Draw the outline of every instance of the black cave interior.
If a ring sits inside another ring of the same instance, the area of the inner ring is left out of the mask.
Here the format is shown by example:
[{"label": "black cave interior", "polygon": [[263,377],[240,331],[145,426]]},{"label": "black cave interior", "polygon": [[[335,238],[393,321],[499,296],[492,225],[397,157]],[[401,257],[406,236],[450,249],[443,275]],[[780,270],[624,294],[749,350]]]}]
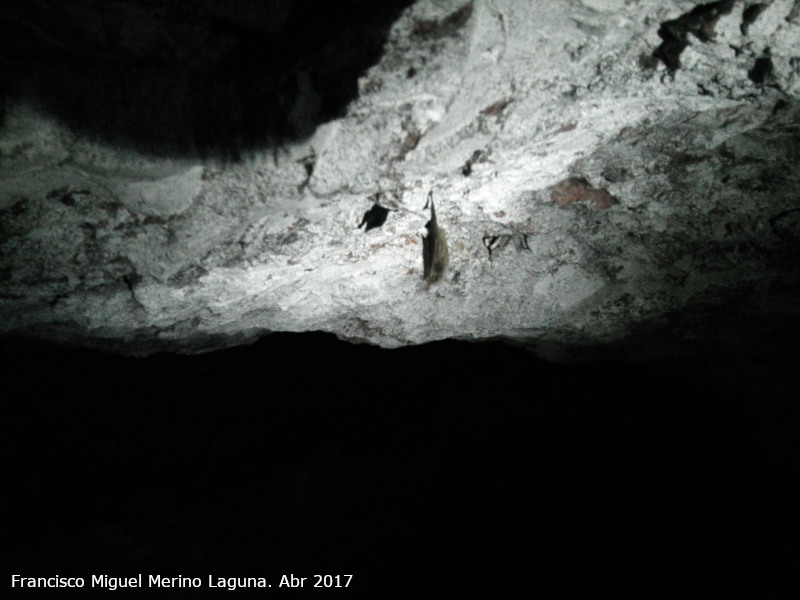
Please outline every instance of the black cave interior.
[{"label": "black cave interior", "polygon": [[[793,505],[790,482],[797,474],[799,409],[787,396],[724,392],[702,383],[702,379],[616,362],[553,364],[500,342],[474,344],[451,341],[389,351],[340,341],[328,334],[274,334],[249,346],[192,356],[165,354],[136,358],[29,342],[4,345],[3,453],[5,482],[4,573],[131,576],[139,573],[175,576],[273,577],[280,574],[352,573],[354,587],[372,597],[424,589],[430,593],[482,589],[511,592],[533,579],[539,584],[648,586],[664,578],[752,576],[752,548],[767,552],[790,534],[786,521]],[[791,568],[791,555],[777,554],[770,569]],[[207,588],[191,592],[198,599],[215,593]]]}]

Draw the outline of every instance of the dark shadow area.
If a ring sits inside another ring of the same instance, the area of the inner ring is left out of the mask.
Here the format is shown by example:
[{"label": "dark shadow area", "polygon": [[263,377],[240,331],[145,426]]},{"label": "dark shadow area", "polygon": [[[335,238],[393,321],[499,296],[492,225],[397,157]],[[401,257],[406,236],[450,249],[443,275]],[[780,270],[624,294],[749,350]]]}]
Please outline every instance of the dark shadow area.
[{"label": "dark shadow area", "polygon": [[337,2],[318,0],[126,0],[111,3],[98,0],[39,0],[16,3],[0,15],[0,92],[5,96],[32,103],[89,137],[159,155],[180,156],[212,155],[236,159],[243,150],[270,147],[311,134],[317,125],[341,114],[357,93],[357,77],[378,60],[391,25],[411,0],[344,0]]},{"label": "dark shadow area", "polygon": [[[712,582],[749,580],[769,558],[769,573],[792,572],[794,555],[778,550],[793,541],[789,521],[798,501],[788,483],[800,476],[800,408],[785,397],[719,393],[695,380],[614,362],[554,365],[505,344],[445,342],[393,351],[347,344],[323,334],[276,334],[252,346],[197,356],[158,355],[143,360],[35,344],[3,353],[2,449],[4,486],[2,587],[10,588],[10,575],[84,577],[88,588],[92,575],[201,577],[202,589],[168,591],[176,597],[209,598],[208,577],[265,577],[276,589],[282,574],[308,577],[302,597],[328,597],[324,590],[309,589],[315,574],[354,574],[350,590],[328,590],[339,597],[430,597],[485,590],[502,595],[535,584],[537,589],[612,586],[616,589],[660,589],[699,578]],[[165,597],[166,591],[147,588],[114,592],[124,598]],[[107,589],[57,590],[57,598],[107,595]]]},{"label": "dark shadow area", "polygon": [[714,40],[716,33],[714,28],[720,17],[728,14],[732,11],[734,4],[733,0],[721,0],[714,2],[701,4],[676,19],[663,22],[658,30],[658,34],[663,40],[659,47],[654,51],[653,56],[662,61],[670,71],[674,71],[681,67],[680,56],[689,44],[689,33],[702,42],[708,42]]}]

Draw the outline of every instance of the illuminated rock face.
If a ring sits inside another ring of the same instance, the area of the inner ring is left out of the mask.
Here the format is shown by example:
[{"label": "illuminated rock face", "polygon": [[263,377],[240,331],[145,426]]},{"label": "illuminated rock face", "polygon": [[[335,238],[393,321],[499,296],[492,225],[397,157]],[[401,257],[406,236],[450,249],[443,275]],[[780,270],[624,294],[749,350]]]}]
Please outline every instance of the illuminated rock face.
[{"label": "illuminated rock face", "polygon": [[[696,10],[691,2],[549,2],[420,0],[402,11],[392,25],[378,62],[357,78],[358,96],[342,109],[344,114],[308,129],[325,117],[321,75],[311,62],[284,67],[293,93],[271,108],[280,114],[279,144],[227,141],[237,156],[214,151],[215,131],[202,142],[166,144],[160,155],[70,129],[19,94],[6,94],[0,144],[0,325],[3,331],[139,353],[162,350],[199,351],[245,342],[269,332],[322,330],[389,348],[447,338],[476,340],[501,337],[529,344],[544,356],[567,358],[592,355],[655,358],[699,355],[714,347],[744,353],[780,347],[783,332],[798,322],[800,231],[800,103],[800,11],[791,0],[774,0],[757,15],[742,2],[718,2]],[[422,279],[422,243],[429,191],[449,245],[449,268],[440,282],[429,286]]]}]

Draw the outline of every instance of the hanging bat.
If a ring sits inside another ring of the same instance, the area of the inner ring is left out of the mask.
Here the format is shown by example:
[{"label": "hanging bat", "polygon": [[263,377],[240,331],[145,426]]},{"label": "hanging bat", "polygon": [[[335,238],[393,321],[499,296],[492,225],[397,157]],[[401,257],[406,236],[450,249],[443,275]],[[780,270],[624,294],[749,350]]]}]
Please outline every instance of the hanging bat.
[{"label": "hanging bat", "polygon": [[428,232],[427,236],[423,236],[422,242],[423,250],[423,278],[429,285],[440,281],[446,271],[449,261],[449,253],[447,243],[446,236],[442,228],[438,226],[436,216],[432,192],[431,190],[428,197],[430,205],[431,214],[431,218],[425,226]]}]

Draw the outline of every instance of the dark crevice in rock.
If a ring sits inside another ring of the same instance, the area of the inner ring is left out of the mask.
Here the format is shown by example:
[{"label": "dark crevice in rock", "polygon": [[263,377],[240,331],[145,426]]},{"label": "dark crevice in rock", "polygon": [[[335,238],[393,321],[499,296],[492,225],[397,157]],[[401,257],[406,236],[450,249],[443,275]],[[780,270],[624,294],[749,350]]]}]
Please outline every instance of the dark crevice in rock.
[{"label": "dark crevice in rock", "polygon": [[470,176],[472,173],[472,168],[474,164],[479,163],[485,163],[488,159],[488,151],[479,149],[473,152],[473,153],[467,160],[461,169],[461,174],[466,177]]},{"label": "dark crevice in rock", "polygon": [[763,84],[772,75],[774,68],[772,60],[769,56],[757,58],[754,65],[748,72],[748,76],[750,80],[759,85]]},{"label": "dark crevice in rock", "polygon": [[700,5],[676,19],[664,22],[657,33],[663,40],[662,44],[654,51],[653,56],[662,61],[669,70],[674,71],[681,67],[680,56],[689,43],[688,34],[693,35],[703,42],[712,41],[715,37],[714,27],[720,17],[730,13],[735,3],[734,0],[723,0]]},{"label": "dark crevice in rock", "polygon": [[757,19],[769,5],[768,3],[760,3],[748,6],[744,11],[742,17],[742,22],[740,26],[741,33],[744,35],[748,35],[749,26],[757,20]]},{"label": "dark crevice in rock", "polygon": [[325,2],[320,0],[197,0],[131,0],[110,4],[94,0],[56,2],[45,0],[34,3],[17,3],[0,17],[0,116],[6,97],[30,102],[90,137],[158,155],[209,155],[235,159],[243,150],[273,146],[311,134],[317,125],[340,114],[357,94],[357,77],[378,60],[390,26],[411,0]]}]

